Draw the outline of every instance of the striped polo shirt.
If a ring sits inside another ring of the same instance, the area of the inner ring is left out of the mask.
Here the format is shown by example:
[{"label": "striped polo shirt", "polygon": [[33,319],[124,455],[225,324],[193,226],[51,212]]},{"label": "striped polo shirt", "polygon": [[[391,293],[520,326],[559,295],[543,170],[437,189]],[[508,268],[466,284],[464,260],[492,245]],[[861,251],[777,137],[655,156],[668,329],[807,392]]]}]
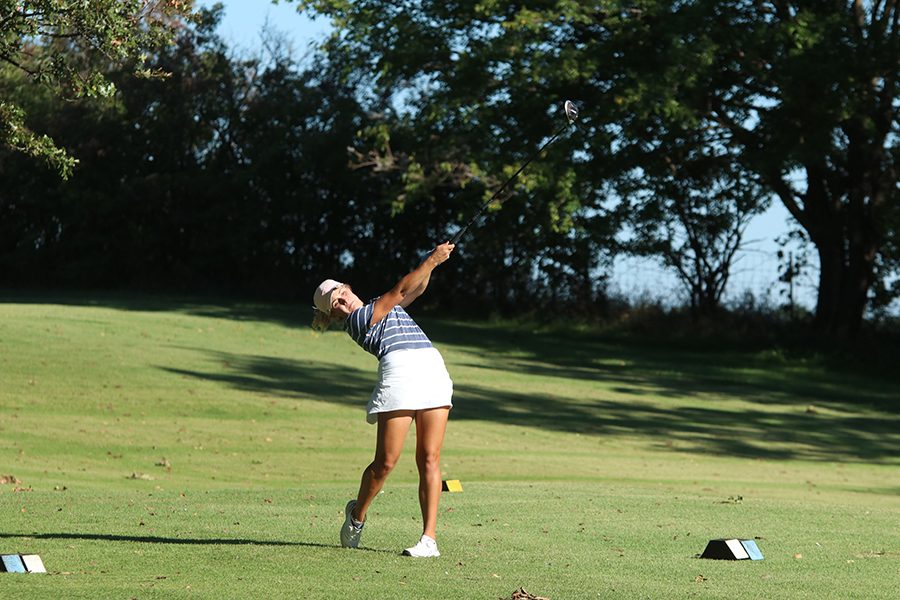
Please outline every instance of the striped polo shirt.
[{"label": "striped polo shirt", "polygon": [[367,304],[351,313],[347,319],[344,328],[353,340],[365,350],[380,359],[387,354],[395,350],[429,348],[433,347],[430,341],[421,329],[402,307],[397,305],[383,318],[372,327],[369,327],[374,311],[374,299]]}]

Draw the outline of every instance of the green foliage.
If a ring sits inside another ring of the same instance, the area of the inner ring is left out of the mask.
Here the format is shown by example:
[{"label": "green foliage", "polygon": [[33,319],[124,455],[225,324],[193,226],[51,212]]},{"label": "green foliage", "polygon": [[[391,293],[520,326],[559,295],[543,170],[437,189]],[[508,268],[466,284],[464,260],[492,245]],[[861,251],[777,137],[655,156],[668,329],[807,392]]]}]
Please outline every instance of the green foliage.
[{"label": "green foliage", "polygon": [[236,58],[215,32],[222,11],[200,11],[193,26],[180,30],[175,44],[160,48],[143,64],[154,73],[168,73],[166,77],[135,75],[128,65],[108,73],[117,90],[115,97],[64,102],[46,91],[39,97],[25,84],[9,90],[28,111],[36,128],[44,130],[81,161],[67,182],[48,176],[23,156],[11,153],[2,161],[4,188],[0,201],[0,277],[5,284],[214,289],[304,297],[327,274],[347,280],[375,294],[420,254],[422,240],[410,249],[406,240],[389,234],[374,235],[389,227],[412,233],[414,215],[392,221],[378,182],[348,168],[347,148],[356,145],[358,132],[377,127],[357,104],[354,88],[339,81],[331,66],[313,60],[303,67],[277,39],[268,39],[266,55]]},{"label": "green foliage", "polygon": [[[75,99],[82,98],[111,97],[117,88],[107,75],[110,65],[129,64],[136,73],[149,74],[142,64],[147,58],[147,53],[170,42],[175,32],[192,13],[192,0],[0,0],[0,61],[25,73],[35,85],[48,86],[64,97]],[[37,134],[27,127],[28,118],[21,106],[6,97],[0,99],[0,145],[43,159],[64,177],[69,177],[77,161],[45,134]]]},{"label": "green foliage", "polygon": [[49,136],[36,134],[25,126],[25,114],[21,107],[4,102],[0,102],[0,138],[7,147],[44,160],[64,177],[68,177],[77,163],[77,160],[67,154],[64,149],[58,148]]},{"label": "green foliage", "polygon": [[[896,37],[890,7],[863,6],[863,14],[815,3],[562,1],[533,3],[345,2],[316,0],[298,6],[335,22],[334,35],[305,63],[296,61],[282,40],[264,57],[236,56],[214,33],[221,9],[197,12],[188,24],[178,3],[147,3],[141,32],[127,44],[111,22],[128,12],[96,10],[82,25],[102,29],[97,48],[81,38],[29,38],[27,71],[6,62],[2,77],[4,195],[0,198],[0,276],[5,282],[215,287],[296,292],[328,274],[353,281],[364,294],[378,294],[436,243],[452,235],[564,121],[560,106],[567,97],[582,103],[582,119],[543,153],[470,229],[452,263],[436,281],[435,304],[461,310],[560,314],[606,310],[606,280],[614,254],[624,250],[662,257],[691,287],[696,304],[716,306],[745,222],[775,195],[790,209],[823,260],[818,323],[827,331],[853,330],[867,306],[888,307],[897,294],[897,233]],[[45,157],[53,169],[73,173],[66,187],[53,181],[22,152]],[[626,233],[639,231],[641,238],[625,245]],[[32,83],[42,78],[57,81],[53,87]]]},{"label": "green foliage", "polygon": [[[653,178],[661,159],[689,146],[710,156],[728,156],[718,176],[733,177],[735,187],[752,180],[764,192],[745,195],[757,203],[739,209],[739,190],[730,200],[732,212],[750,215],[765,208],[765,194],[778,196],[824,257],[816,323],[826,331],[845,335],[859,328],[877,265],[893,264],[889,213],[898,205],[896,150],[898,135],[900,30],[894,3],[753,2],[748,0],[713,2],[625,1],[516,3],[495,1],[475,3],[420,2],[402,6],[378,1],[315,0],[299,3],[304,10],[331,18],[337,30],[325,51],[348,69],[369,72],[378,94],[398,99],[423,131],[410,149],[438,143],[429,149],[448,158],[466,156],[490,173],[504,172],[550,131],[552,108],[568,97],[584,103],[579,132],[546,159],[557,177],[565,172],[563,162],[574,163],[579,200],[545,197],[540,200],[552,206],[549,221],[533,220],[528,227],[542,230],[571,224],[556,219],[555,211],[565,205],[589,220],[608,219],[600,189],[630,189],[662,204],[645,215],[663,214],[665,203],[681,203],[680,196],[666,196]],[[635,191],[634,170],[649,173]],[[725,250],[710,238],[710,252]],[[534,173],[521,186],[534,189]],[[596,237],[598,249],[608,245],[610,240]]]},{"label": "green foliage", "polygon": [[648,153],[642,167],[633,169],[626,178],[621,178],[617,189],[624,199],[620,207],[624,218],[631,226],[631,234],[622,244],[631,252],[645,256],[656,256],[676,273],[690,300],[690,308],[696,314],[711,314],[721,310],[721,302],[736,254],[742,245],[744,232],[751,219],[768,207],[768,200],[757,179],[738,163],[737,157],[720,148],[721,154],[709,154],[716,145],[700,138],[675,149]]},{"label": "green foliage", "polygon": [[[583,22],[590,10],[574,2],[561,5],[573,15],[560,17],[555,6],[512,7],[504,3],[405,3],[401,6],[383,2],[301,2],[300,7],[332,19],[337,29],[324,50],[332,61],[359,75],[375,90],[374,97],[392,99],[385,120],[393,155],[409,158],[391,162],[392,169],[407,173],[398,177],[386,170],[371,173],[386,182],[395,211],[408,208],[413,192],[419,205],[432,204],[431,213],[444,221],[435,225],[438,238],[455,233],[449,224],[466,222],[506,179],[564,122],[560,106],[595,61],[579,64],[584,52],[574,52],[554,25]],[[565,298],[581,297],[581,307],[592,307],[604,295],[604,271],[616,218],[608,215],[594,169],[592,143],[602,143],[606,135],[589,124],[569,131],[546,151],[469,232],[459,255],[459,273],[477,273],[495,307],[537,310]]]}]

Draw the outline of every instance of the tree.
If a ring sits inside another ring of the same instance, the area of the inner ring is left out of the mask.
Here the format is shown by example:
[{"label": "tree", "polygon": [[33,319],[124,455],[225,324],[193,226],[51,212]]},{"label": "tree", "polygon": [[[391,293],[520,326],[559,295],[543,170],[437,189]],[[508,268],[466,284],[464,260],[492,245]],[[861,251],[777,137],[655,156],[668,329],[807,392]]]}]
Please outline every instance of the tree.
[{"label": "tree", "polygon": [[[743,166],[753,172],[784,204],[818,250],[820,273],[815,323],[821,332],[842,337],[853,336],[859,328],[876,278],[875,268],[892,234],[890,214],[898,211],[898,61],[900,57],[899,7],[894,2],[809,2],[732,0],[723,2],[649,3],[641,13],[623,21],[616,50],[621,59],[617,70],[625,83],[611,90],[624,110],[638,114],[638,122],[657,136],[669,126],[653,124],[653,117],[663,115],[715,133],[720,143],[736,150]],[[653,94],[638,94],[640,85],[652,77],[662,83],[649,89]],[[650,57],[638,48],[652,46]]]},{"label": "tree", "polygon": [[199,10],[192,23],[178,32],[174,44],[165,44],[148,54],[146,65],[169,76],[148,78],[135,75],[127,64],[103,73],[116,87],[111,98],[87,98],[79,102],[64,101],[44,87],[32,88],[21,70],[0,68],[9,96],[29,110],[34,126],[48,133],[81,161],[67,181],[48,175],[48,166],[21,153],[7,152],[0,163],[0,283],[179,289],[213,289],[289,296],[301,291],[303,299],[325,273],[362,284],[383,270],[385,253],[375,246],[365,260],[351,261],[362,232],[382,225],[374,198],[384,196],[376,181],[348,169],[347,151],[368,121],[355,99],[356,88],[341,83],[331,67],[313,57],[308,64],[295,60],[287,46],[269,37],[264,56],[240,56],[231,51],[216,33],[222,10]]},{"label": "tree", "polygon": [[[585,166],[578,171],[595,188],[640,164],[649,149],[662,152],[702,132],[714,151],[726,149],[737,154],[739,163],[782,201],[816,247],[821,265],[815,325],[828,335],[851,336],[859,329],[880,265],[888,265],[898,201],[898,59],[900,55],[900,5],[889,1],[735,0],[548,2],[523,3],[498,1],[475,3],[308,0],[300,4],[310,11],[330,17],[338,29],[328,50],[345,58],[348,67],[371,72],[379,93],[412,96],[423,121],[432,123],[437,133],[488,130],[494,147],[507,156],[524,140],[533,145],[548,128],[545,117],[551,104],[566,96],[585,101]],[[589,195],[578,206],[591,206]],[[490,153],[478,151],[479,163]]]},{"label": "tree", "polygon": [[[392,198],[396,214],[430,205],[431,229],[445,237],[454,224],[465,221],[564,121],[561,109],[564,99],[580,97],[573,83],[584,75],[567,57],[564,69],[552,55],[561,50],[555,32],[539,27],[540,14],[527,15],[528,23],[505,23],[507,15],[497,3],[435,3],[348,2],[327,0],[301,3],[302,8],[331,18],[337,29],[324,49],[331,61],[363,80],[361,95],[388,106],[380,136],[371,148],[385,160],[389,141],[393,160],[378,162],[386,178],[399,173]],[[582,308],[602,299],[604,263],[608,261],[612,235],[617,227],[616,215],[605,205],[606,197],[596,175],[596,152],[587,141],[602,143],[610,137],[589,121],[560,139],[523,173],[504,199],[469,232],[451,268],[465,269],[469,278],[458,278],[458,294],[467,294],[466,282],[477,276],[490,303],[500,309],[530,310],[568,300]]]},{"label": "tree", "polygon": [[[146,68],[146,52],[170,40],[186,18],[191,15],[193,0],[0,0],[0,61],[26,74],[33,84],[49,86],[66,98],[110,97],[116,89],[106,74],[110,64],[129,64],[134,72],[148,77],[165,75]],[[28,128],[29,116],[20,104],[0,96],[0,145],[43,159],[65,177],[70,175],[77,160],[47,136]]]},{"label": "tree", "polygon": [[702,150],[689,158],[678,152],[670,152],[661,157],[661,169],[653,170],[649,161],[632,176],[633,182],[623,181],[618,188],[623,195],[622,210],[626,211],[634,232],[625,247],[638,255],[660,257],[664,265],[674,270],[689,295],[691,312],[696,315],[711,316],[719,311],[736,255],[742,244],[744,231],[752,218],[767,206],[759,184],[728,156],[707,156]]}]

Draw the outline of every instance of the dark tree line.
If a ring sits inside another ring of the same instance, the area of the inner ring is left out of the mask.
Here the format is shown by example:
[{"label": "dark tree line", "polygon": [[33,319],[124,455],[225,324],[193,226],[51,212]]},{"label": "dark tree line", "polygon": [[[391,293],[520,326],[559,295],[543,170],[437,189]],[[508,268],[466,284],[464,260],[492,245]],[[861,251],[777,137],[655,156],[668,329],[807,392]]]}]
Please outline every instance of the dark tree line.
[{"label": "dark tree line", "polygon": [[[72,101],[30,81],[28,75],[9,65],[1,68],[5,94],[27,108],[30,129],[44,133],[78,163],[68,178],[59,177],[52,162],[42,163],[10,146],[0,151],[0,280],[1,284],[225,290],[304,298],[317,280],[327,275],[350,280],[364,293],[375,293],[412,266],[479,202],[493,180],[470,181],[469,166],[442,162],[416,121],[404,117],[389,100],[365,94],[368,81],[323,54],[294,58],[289,45],[274,32],[259,57],[238,57],[216,34],[219,10],[203,11],[178,31],[175,44],[157,46],[145,66],[162,76],[136,77],[133,64],[109,61],[102,64],[103,76],[115,85],[116,95]],[[591,236],[567,228],[542,230],[536,223],[548,216],[517,210],[496,213],[495,222],[471,238],[464,253],[435,280],[432,302],[465,310],[475,302],[496,312],[532,311],[546,303],[570,302],[590,304],[600,297],[596,268],[600,252]]]},{"label": "dark tree line", "polygon": [[131,69],[110,63],[104,73],[118,88],[114,97],[73,103],[26,84],[25,75],[6,67],[4,79],[16,83],[22,104],[30,104],[30,127],[46,133],[80,162],[67,181],[25,154],[5,150],[0,163],[3,181],[0,226],[0,276],[5,283],[247,290],[296,291],[315,272],[339,269],[344,250],[351,248],[381,191],[347,168],[347,152],[365,118],[353,88],[317,63],[301,69],[284,48],[273,44],[275,54],[253,59],[235,57],[214,32],[219,17],[215,11],[203,13],[196,24],[180,30],[175,44],[157,47],[151,65],[166,77],[136,78]]}]

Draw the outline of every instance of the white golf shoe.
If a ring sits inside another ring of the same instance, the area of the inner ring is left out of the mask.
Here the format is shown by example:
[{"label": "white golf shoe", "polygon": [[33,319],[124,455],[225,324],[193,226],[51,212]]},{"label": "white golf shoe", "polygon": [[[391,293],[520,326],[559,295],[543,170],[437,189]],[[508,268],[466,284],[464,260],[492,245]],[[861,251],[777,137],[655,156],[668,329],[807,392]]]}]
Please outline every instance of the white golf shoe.
[{"label": "white golf shoe", "polygon": [[345,507],[345,520],[340,531],[340,538],[342,547],[354,548],[358,547],[364,523],[357,522],[351,515],[356,504],[356,500],[350,500]]},{"label": "white golf shoe", "polygon": [[420,540],[415,546],[405,549],[402,554],[405,556],[416,557],[439,557],[440,553],[435,540],[427,535],[423,535]]}]

